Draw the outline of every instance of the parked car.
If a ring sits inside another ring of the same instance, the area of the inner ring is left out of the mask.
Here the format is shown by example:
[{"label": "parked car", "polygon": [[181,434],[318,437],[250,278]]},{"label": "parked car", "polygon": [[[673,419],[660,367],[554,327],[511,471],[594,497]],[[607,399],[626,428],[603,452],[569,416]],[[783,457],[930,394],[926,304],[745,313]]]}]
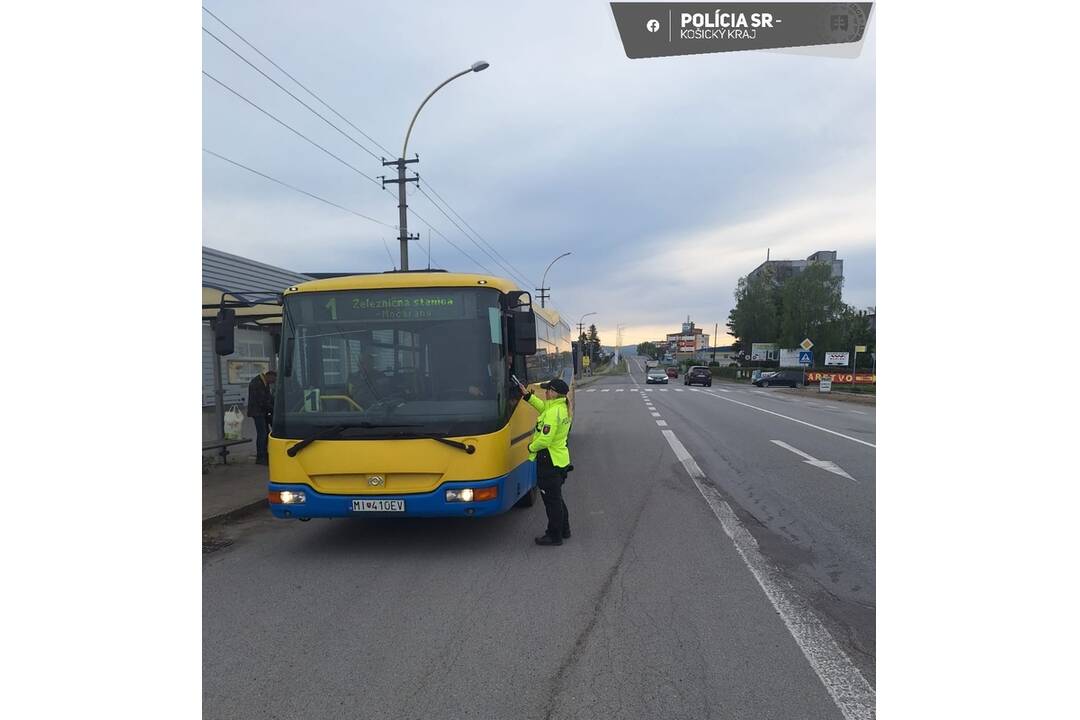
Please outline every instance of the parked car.
[{"label": "parked car", "polygon": [[693,366],[689,368],[684,376],[684,385],[700,384],[704,386],[712,386],[711,370],[705,366]]},{"label": "parked car", "polygon": [[656,383],[663,384],[667,384],[669,380],[667,373],[662,369],[658,367],[649,369],[646,375],[646,384],[652,384]]},{"label": "parked car", "polygon": [[773,373],[765,373],[758,379],[752,383],[758,387],[785,386],[795,388],[799,388],[803,386],[804,374],[803,370],[786,369]]},{"label": "parked car", "polygon": [[674,367],[667,367],[666,372],[667,376],[671,379],[677,379],[678,375],[678,368]]}]

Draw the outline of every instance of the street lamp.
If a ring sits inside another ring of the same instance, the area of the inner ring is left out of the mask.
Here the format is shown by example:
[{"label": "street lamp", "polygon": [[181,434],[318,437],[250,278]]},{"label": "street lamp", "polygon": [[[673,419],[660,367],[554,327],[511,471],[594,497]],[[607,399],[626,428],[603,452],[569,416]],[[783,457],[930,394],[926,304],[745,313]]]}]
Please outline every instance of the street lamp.
[{"label": "street lamp", "polygon": [[400,264],[403,271],[408,270],[408,241],[413,238],[418,240],[419,236],[409,236],[407,229],[407,208],[405,186],[407,182],[418,182],[418,175],[411,178],[406,177],[406,164],[418,162],[418,157],[411,160],[405,160],[410,135],[418,115],[431,97],[443,87],[455,79],[472,72],[479,72],[489,67],[489,62],[479,61],[474,63],[467,69],[455,74],[437,86],[424,100],[413,115],[406,133],[400,158],[396,160],[382,161],[383,166],[393,165],[397,167],[398,175],[397,179],[387,180],[383,177],[383,188],[387,183],[398,184],[399,216]]},{"label": "street lamp", "polygon": [[540,294],[541,308],[545,307],[546,293],[550,288],[545,287],[546,277],[547,273],[553,264],[563,257],[573,254],[568,251],[555,258],[548,266],[543,275],[541,283],[541,287],[537,289]]}]

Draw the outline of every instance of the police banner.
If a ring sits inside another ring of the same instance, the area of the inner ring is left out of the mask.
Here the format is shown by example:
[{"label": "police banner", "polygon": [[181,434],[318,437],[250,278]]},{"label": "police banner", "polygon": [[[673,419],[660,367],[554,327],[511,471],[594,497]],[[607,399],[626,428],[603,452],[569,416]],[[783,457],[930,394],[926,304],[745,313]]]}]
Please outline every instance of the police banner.
[{"label": "police banner", "polygon": [[765,49],[773,49],[862,43],[873,3],[646,3],[612,2],[611,8],[627,57],[635,59]]}]

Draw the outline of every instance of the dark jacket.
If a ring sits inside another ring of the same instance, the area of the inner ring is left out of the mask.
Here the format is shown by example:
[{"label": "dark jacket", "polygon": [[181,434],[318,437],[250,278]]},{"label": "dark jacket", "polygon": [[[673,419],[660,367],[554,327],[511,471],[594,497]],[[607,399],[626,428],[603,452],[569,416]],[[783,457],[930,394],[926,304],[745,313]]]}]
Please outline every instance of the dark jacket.
[{"label": "dark jacket", "polygon": [[265,381],[261,373],[251,380],[248,387],[247,416],[252,417],[264,417],[272,413],[272,397],[270,388]]}]

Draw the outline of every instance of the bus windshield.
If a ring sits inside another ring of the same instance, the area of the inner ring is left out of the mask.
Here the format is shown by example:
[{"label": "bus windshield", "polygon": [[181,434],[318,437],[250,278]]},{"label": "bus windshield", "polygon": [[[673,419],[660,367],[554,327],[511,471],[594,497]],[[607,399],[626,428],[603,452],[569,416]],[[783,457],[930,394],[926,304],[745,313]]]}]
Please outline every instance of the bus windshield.
[{"label": "bus windshield", "polygon": [[504,346],[500,294],[493,288],[444,288],[357,290],[299,293],[286,296],[281,343],[282,361],[276,391],[273,432],[276,437],[301,438],[328,426],[345,425],[351,429],[343,438],[401,436],[411,433],[450,435],[478,434],[496,431],[509,418],[510,404],[508,361]]}]

